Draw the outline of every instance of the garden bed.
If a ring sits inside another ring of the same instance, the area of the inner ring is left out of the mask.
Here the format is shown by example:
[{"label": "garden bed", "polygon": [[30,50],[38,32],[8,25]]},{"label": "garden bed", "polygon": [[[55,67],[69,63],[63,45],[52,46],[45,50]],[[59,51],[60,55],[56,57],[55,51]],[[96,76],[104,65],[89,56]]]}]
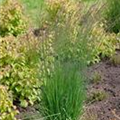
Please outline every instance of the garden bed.
[{"label": "garden bed", "polygon": [[[91,77],[90,80],[91,81],[87,88],[88,90],[88,98],[94,94],[92,93],[101,93],[98,95],[96,95],[96,99],[94,96],[92,99],[92,101],[88,101],[87,104],[90,104],[86,106],[89,112],[93,111],[91,112],[93,113],[88,113],[92,115],[93,114],[97,114],[93,117],[97,116],[97,120],[119,120],[120,112],[120,66],[119,64],[115,65],[113,63],[110,59],[106,59],[108,60],[104,60],[99,63],[94,65],[90,67],[89,68],[89,73]],[[33,107],[28,107],[24,109],[19,107],[20,115],[19,113],[18,118],[22,119],[23,118],[29,118],[32,114],[34,118],[34,115],[39,114],[36,107],[35,106]],[[92,80],[95,73],[97,73],[101,76],[100,77],[99,81],[95,82],[95,81],[93,82]],[[116,56],[119,57],[120,55],[120,51],[117,51],[117,52]]]},{"label": "garden bed", "polygon": [[[87,0],[79,2],[74,0],[36,0],[36,2],[32,2],[29,0],[4,0],[0,5],[0,12],[1,16],[0,23],[0,76],[0,120],[67,120],[120,120],[120,49],[120,22],[118,18],[120,15],[119,8],[120,10],[120,2],[117,0],[105,0],[88,2]],[[83,74],[87,72],[87,75]]]}]

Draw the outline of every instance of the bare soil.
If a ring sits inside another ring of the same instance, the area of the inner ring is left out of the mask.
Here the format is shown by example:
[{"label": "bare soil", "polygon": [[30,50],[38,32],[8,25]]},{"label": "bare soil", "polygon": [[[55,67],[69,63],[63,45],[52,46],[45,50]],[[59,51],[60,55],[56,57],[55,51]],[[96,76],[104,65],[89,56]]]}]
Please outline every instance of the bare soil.
[{"label": "bare soil", "polygon": [[28,106],[27,108],[21,108],[18,104],[17,109],[19,110],[19,114],[16,116],[18,120],[34,120],[39,118],[39,119],[42,120],[42,119],[40,119],[40,113],[39,112],[36,105],[32,106]]},{"label": "bare soil", "polygon": [[[110,61],[112,60],[107,60],[103,61],[90,67],[89,70],[90,80],[96,71],[97,72],[100,74],[101,78],[101,80],[97,83],[90,83],[87,89],[88,89],[88,95],[89,97],[91,93],[97,91],[104,91],[107,95],[108,96],[104,99],[100,101],[95,101],[90,103],[87,107],[92,111],[94,111],[93,113],[97,114],[97,120],[120,120],[120,65],[115,65]],[[119,53],[118,51],[116,55],[118,56],[120,55],[120,51]]]}]

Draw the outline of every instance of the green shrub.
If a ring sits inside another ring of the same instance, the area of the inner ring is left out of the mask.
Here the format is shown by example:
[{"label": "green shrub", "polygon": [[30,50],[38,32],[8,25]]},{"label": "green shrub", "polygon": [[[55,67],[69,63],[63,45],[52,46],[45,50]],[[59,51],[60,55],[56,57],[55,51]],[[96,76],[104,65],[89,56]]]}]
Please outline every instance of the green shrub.
[{"label": "green shrub", "polygon": [[105,27],[107,31],[117,33],[120,31],[120,1],[118,0],[107,0],[106,3],[107,1],[106,5],[107,5],[105,12]]},{"label": "green shrub", "polygon": [[91,35],[91,43],[90,41],[89,45],[92,49],[91,60],[89,60],[93,63],[98,62],[102,59],[100,58],[111,57],[115,54],[115,52],[117,45],[116,35],[114,34],[109,34],[105,32],[103,28],[99,26],[98,28],[98,26],[94,26],[94,29],[93,27],[90,37]]},{"label": "green shrub", "polygon": [[40,62],[40,67],[39,76],[42,81],[45,81],[48,76],[51,76],[54,70],[54,60],[55,60],[54,56],[55,52],[54,54],[53,41],[53,35],[48,33],[49,34],[45,34],[41,36],[43,37],[39,38],[39,41],[41,41],[40,44],[39,48],[40,46],[40,52],[39,50],[40,56],[39,54]]},{"label": "green shrub", "polygon": [[12,120],[16,120],[15,116],[18,112],[15,108],[15,107],[12,102],[12,99],[11,99],[7,89],[6,87],[0,85],[0,120],[9,120],[7,119]]},{"label": "green shrub", "polygon": [[81,31],[86,31],[84,32],[80,35],[84,37],[80,39],[86,39],[88,49],[89,49],[88,53],[86,52],[86,56],[89,53],[90,54],[90,58],[88,60],[88,64],[98,62],[102,59],[107,58],[105,57],[110,57],[115,54],[115,49],[117,48],[117,44],[118,42],[116,38],[116,34],[112,33],[109,33],[105,31],[103,21],[103,17],[101,17],[103,13],[103,9],[105,8],[104,2],[103,1],[99,1],[92,5],[90,5],[87,9],[87,6],[86,5],[87,10],[85,10],[85,15],[84,12],[81,20],[80,18],[81,24]]},{"label": "green shrub", "polygon": [[79,116],[82,112],[83,104],[83,102],[85,98],[85,92],[83,80],[82,74],[81,76],[78,70],[79,66],[79,65],[71,63],[67,63],[62,66],[61,68],[57,63],[55,66],[55,71],[52,77],[49,77],[44,83],[42,87],[41,96],[40,95],[41,101],[40,106],[40,110],[42,113],[43,117],[46,117],[47,120],[68,120],[66,119],[73,120],[77,120]]},{"label": "green shrub", "polygon": [[11,34],[15,36],[19,35],[20,34],[25,31],[26,26],[26,22],[24,21],[26,21],[23,14],[21,5],[20,4],[17,0],[5,0],[2,3],[1,7],[0,5],[0,13],[1,17],[0,22],[0,35],[4,37],[5,35],[9,35]]},{"label": "green shrub", "polygon": [[7,85],[11,91],[12,91],[14,100],[19,101],[21,105],[21,106],[25,107],[29,104],[33,104],[38,98],[37,99],[38,93],[38,89],[40,85],[40,80],[38,79],[39,65],[39,41],[29,35],[25,36],[16,38],[12,36],[9,36],[4,38],[0,38],[0,45],[1,43],[0,50],[0,72],[3,74],[0,74],[0,83],[4,85]]}]

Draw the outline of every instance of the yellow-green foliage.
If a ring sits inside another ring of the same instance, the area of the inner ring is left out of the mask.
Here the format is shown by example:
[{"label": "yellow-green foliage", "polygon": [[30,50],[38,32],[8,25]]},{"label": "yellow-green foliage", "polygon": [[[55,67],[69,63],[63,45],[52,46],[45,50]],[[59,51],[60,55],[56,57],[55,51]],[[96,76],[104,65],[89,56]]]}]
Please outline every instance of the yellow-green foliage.
[{"label": "yellow-green foliage", "polygon": [[[112,34],[106,33],[102,25],[97,22],[95,23],[97,24],[91,23],[87,25],[89,26],[80,25],[85,23],[82,23],[80,21],[84,20],[84,16],[85,18],[83,11],[84,11],[82,3],[76,2],[69,0],[47,0],[47,23],[49,23],[50,27],[49,27],[51,31],[52,31],[54,35],[53,42],[54,42],[53,46],[55,50],[56,54],[58,58],[64,60],[64,61],[69,60],[75,60],[79,61],[84,59],[87,57],[88,59],[88,63],[92,62],[93,63],[98,62],[102,59],[101,58],[107,57],[111,57],[115,52],[117,42],[115,34]],[[89,57],[88,52],[89,52],[91,58],[88,58]],[[91,22],[89,19],[88,22]],[[88,31],[87,29],[88,26]]]},{"label": "yellow-green foliage", "polygon": [[99,62],[101,58],[100,57],[104,58],[105,57],[111,57],[115,52],[115,50],[117,46],[116,47],[117,43],[116,36],[115,34],[110,34],[105,32],[103,28],[101,26],[97,27],[99,26],[94,26],[94,27],[91,34],[91,42],[89,44],[90,48],[92,45],[92,60],[90,60],[94,63],[95,62]]},{"label": "yellow-green foliage", "polygon": [[39,38],[39,41],[41,41],[40,46],[40,57],[39,55],[40,59],[40,68],[39,75],[41,80],[43,81],[47,78],[45,77],[51,76],[53,71],[54,71],[54,50],[52,44],[53,46],[53,35],[52,34],[50,35],[44,35],[44,37]]},{"label": "yellow-green foliage", "polygon": [[18,37],[16,38],[12,36],[4,37],[5,38],[0,38],[0,74],[0,83],[4,85],[7,85],[9,88],[13,93],[14,100],[19,100],[21,105],[21,106],[25,107],[29,104],[33,104],[37,99],[38,91],[39,85],[40,87],[40,82],[38,79],[38,75],[37,75],[39,68],[39,41],[35,39],[32,35],[28,35],[26,36]]},{"label": "yellow-green foliage", "polygon": [[115,65],[120,65],[120,55],[118,54],[119,55],[115,55],[111,57],[111,62]]},{"label": "yellow-green foliage", "polygon": [[0,85],[0,120],[16,120],[15,116],[18,112],[12,102],[12,99],[11,99],[6,87]]},{"label": "yellow-green foliage", "polygon": [[[84,23],[80,23],[80,21],[84,20],[84,16],[85,18],[83,11],[84,11],[82,3],[71,1],[73,0],[48,0],[47,5],[48,17],[49,15],[50,21],[49,21],[53,26],[52,25],[53,29],[52,28],[54,35],[54,45],[55,51],[58,55],[59,59],[68,60],[75,60],[79,61],[84,59],[90,55],[91,55],[91,58],[88,58],[88,63],[93,62],[91,63],[99,62],[101,58],[107,57],[111,57],[115,52],[117,42],[115,34],[112,34],[106,33],[102,25],[97,22],[96,23],[96,24],[91,23],[86,25],[86,26],[80,24],[86,24]],[[88,18],[88,22],[92,22],[89,20]],[[88,53],[89,51],[89,55]]]},{"label": "yellow-green foliage", "polygon": [[17,35],[22,33],[22,31],[23,33],[26,27],[25,19],[23,15],[22,8],[22,7],[18,1],[19,0],[3,0],[3,2],[0,8],[0,35],[3,36],[11,34],[15,36],[17,36]]},{"label": "yellow-green foliage", "polygon": [[50,23],[52,30],[54,38],[53,39],[54,44],[53,45],[54,48],[57,56],[58,58],[64,61],[68,60],[77,61],[83,60],[86,54],[85,54],[87,45],[87,41],[83,39],[81,39],[82,37],[82,33],[81,29],[79,25],[79,21],[81,17],[81,11],[83,10],[80,10],[80,3],[78,2],[73,1],[69,0],[52,0],[54,1],[48,0],[47,5],[48,17],[49,15],[48,23]]},{"label": "yellow-green foliage", "polygon": [[107,98],[108,96],[108,95],[105,91],[101,90],[97,90],[99,91],[95,91],[89,96],[88,101],[90,102],[94,102],[101,101]]},{"label": "yellow-green foliage", "polygon": [[[69,4],[70,3],[69,0],[47,0],[47,10],[49,14],[52,21],[55,20],[58,14],[59,11],[60,13],[60,10],[65,10],[61,12],[68,12],[66,10],[69,10],[69,8],[66,9],[65,6],[66,8]],[[64,16],[66,13],[63,15]]]},{"label": "yellow-green foliage", "polygon": [[95,72],[92,78],[92,82],[94,83],[98,83],[102,80],[101,75],[99,72]]}]

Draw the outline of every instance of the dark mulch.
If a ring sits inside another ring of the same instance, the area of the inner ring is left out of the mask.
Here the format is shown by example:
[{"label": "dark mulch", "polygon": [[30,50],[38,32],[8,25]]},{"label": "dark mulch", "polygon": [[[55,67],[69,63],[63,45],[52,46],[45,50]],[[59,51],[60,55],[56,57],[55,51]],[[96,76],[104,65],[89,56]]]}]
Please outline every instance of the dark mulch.
[{"label": "dark mulch", "polygon": [[[89,74],[92,75],[96,72],[100,72],[99,73],[101,76],[101,81],[100,79],[99,83],[92,83],[92,81],[88,87],[88,95],[92,94],[91,93],[91,91],[96,91],[100,90],[104,91],[109,95],[106,98],[101,101],[97,101],[92,103],[89,105],[88,106],[89,109],[94,109],[97,114],[98,118],[97,120],[120,120],[120,89],[120,65],[113,65],[110,60],[105,60],[107,61],[103,61],[98,64],[92,66],[89,70]],[[120,52],[117,52],[117,55],[120,55]]]},{"label": "dark mulch", "polygon": [[[40,114],[38,110],[37,105],[33,105],[35,106],[28,106],[27,108],[23,108],[19,106],[17,106],[18,111],[19,109],[19,113],[16,117],[18,118],[16,119],[25,120],[34,120],[40,118]],[[42,120],[42,119],[41,118],[41,120]]]}]

